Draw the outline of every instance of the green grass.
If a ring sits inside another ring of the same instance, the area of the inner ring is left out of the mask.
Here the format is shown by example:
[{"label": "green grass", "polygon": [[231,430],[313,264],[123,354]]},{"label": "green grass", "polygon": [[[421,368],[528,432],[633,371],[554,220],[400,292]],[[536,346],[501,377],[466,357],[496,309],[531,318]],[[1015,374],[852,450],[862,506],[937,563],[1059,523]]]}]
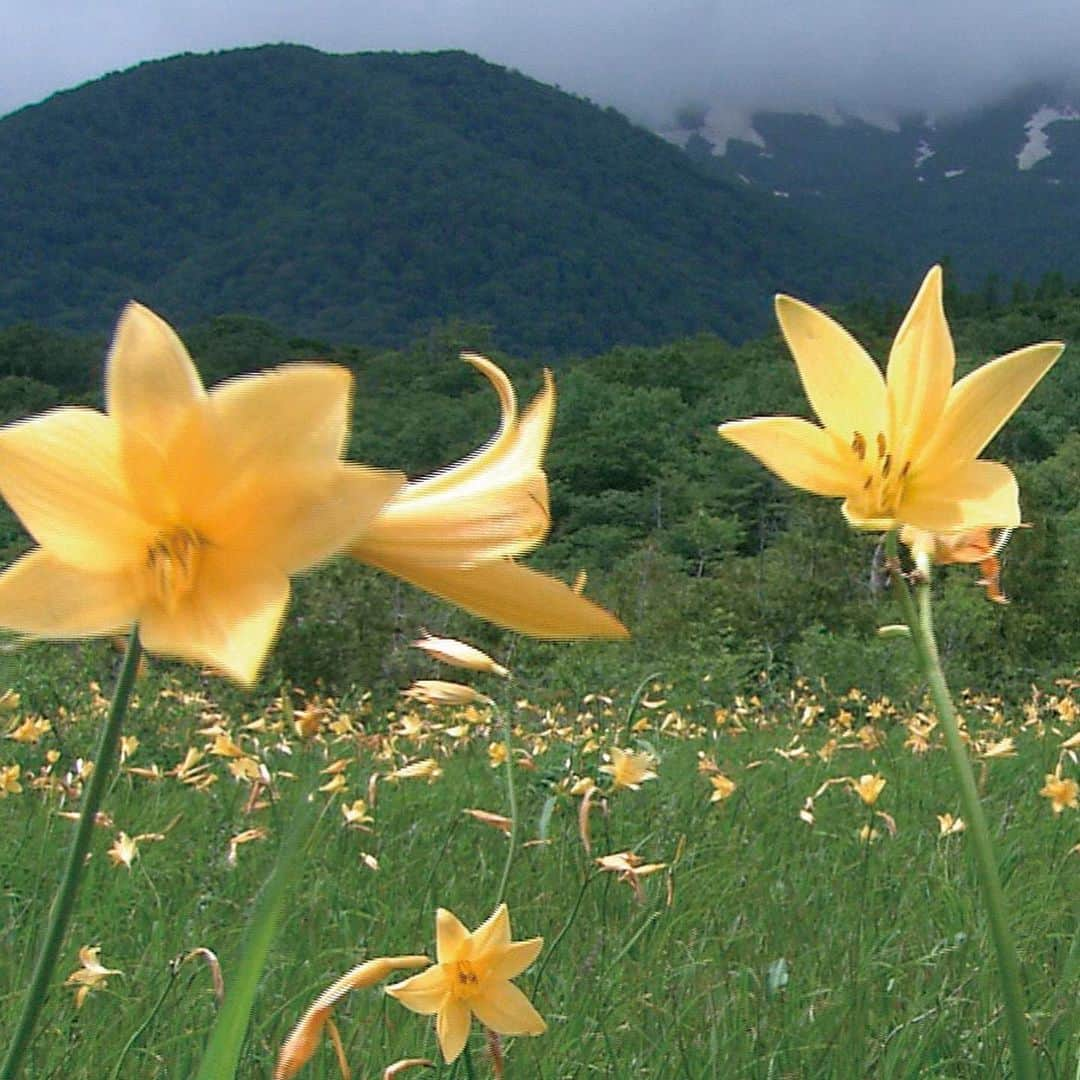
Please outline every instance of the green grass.
[{"label": "green grass", "polygon": [[[640,902],[629,885],[597,870],[578,837],[578,799],[567,792],[572,776],[597,778],[604,748],[627,744],[627,708],[642,673],[519,705],[521,687],[503,690],[528,767],[516,770],[520,841],[506,891],[516,937],[545,936],[541,959],[517,981],[550,1023],[547,1035],[510,1043],[508,1077],[983,1077],[1008,1075],[1007,1043],[992,952],[963,836],[938,837],[937,813],[958,812],[947,761],[938,744],[921,756],[905,746],[912,710],[897,707],[865,728],[869,703],[814,694],[803,684],[765,698],[713,703],[703,683],[650,686],[634,720],[634,737],[657,752],[659,779],[613,794],[591,813],[592,856],[628,849],[669,868],[642,880]],[[206,790],[122,773],[105,800],[114,827],[97,830],[75,918],[25,1071],[32,1077],[110,1078],[185,1078],[194,1076],[217,1011],[208,970],[198,961],[171,970],[170,961],[202,945],[218,953],[228,988],[237,974],[246,923],[301,795],[328,781],[328,762],[347,757],[346,788],[316,821],[257,996],[238,1076],[268,1078],[279,1046],[315,995],[362,958],[434,950],[434,909],[446,906],[472,927],[491,914],[506,854],[507,837],[461,813],[468,806],[506,813],[505,772],[489,766],[487,748],[501,730],[481,712],[462,741],[446,733],[462,712],[426,713],[423,742],[383,734],[400,719],[353,699],[327,706],[326,722],[350,710],[357,734],[301,740],[273,700],[246,699],[219,682],[153,665],[125,728],[142,742],[126,765],[172,769],[189,748],[214,742],[197,731],[219,723],[275,777],[265,808],[246,812],[251,786],[230,778],[227,758],[207,757],[220,779]],[[1026,980],[1031,1027],[1042,1073],[1070,1080],[1078,1075],[1080,860],[1075,809],[1056,816],[1038,792],[1078,722],[1047,692],[1026,714],[1019,703],[1003,705],[1000,726],[979,698],[963,709],[978,747],[1012,734],[1018,753],[978,764]],[[5,742],[0,764],[21,763],[24,791],[1,801],[0,1014],[11,1028],[72,823],[56,814],[78,800],[29,786],[50,748],[62,752],[50,775],[63,776],[91,747],[101,711],[86,683],[110,656],[98,646],[80,651],[44,647],[10,662],[24,700],[9,726],[31,713],[47,715],[55,729],[36,745]],[[432,1025],[375,990],[353,994],[334,1014],[356,1077],[374,1077],[399,1057],[439,1057]],[[879,771],[888,781],[874,809],[891,815],[897,830],[865,845],[856,834],[872,813],[841,783],[814,799],[812,828],[797,815],[826,779]],[[370,777],[432,755],[444,770],[436,782],[379,780],[371,833],[343,828],[339,802],[366,796]],[[103,964],[122,971],[75,1010],[71,990],[60,987],[83,945],[101,945]],[[165,832],[162,841],[144,841],[130,872],[106,854],[120,828],[131,834]],[[700,751],[739,785],[730,799],[711,806]],[[328,1040],[300,1076],[340,1077]],[[231,865],[229,838],[260,826],[268,838],[240,845]],[[490,1076],[478,1027],[472,1041],[475,1075]],[[262,717],[281,732],[243,733],[240,725]],[[463,1065],[426,1074],[464,1079]],[[840,744],[827,761],[818,753],[832,738]],[[823,711],[806,727],[807,704]]]}]

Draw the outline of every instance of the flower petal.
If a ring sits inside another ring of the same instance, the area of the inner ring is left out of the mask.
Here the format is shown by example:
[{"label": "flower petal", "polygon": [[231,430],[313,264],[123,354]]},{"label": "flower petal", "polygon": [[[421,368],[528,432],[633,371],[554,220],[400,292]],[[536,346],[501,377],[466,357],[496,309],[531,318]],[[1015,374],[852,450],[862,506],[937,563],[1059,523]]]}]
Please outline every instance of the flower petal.
[{"label": "flower petal", "polygon": [[791,417],[764,417],[725,423],[718,430],[722,436],[750,453],[787,483],[821,495],[838,497],[847,495],[859,489],[861,480],[854,453],[848,453],[839,443],[839,439],[805,420]]},{"label": "flower petal", "polygon": [[839,324],[810,305],[785,295],[778,295],[775,302],[776,314],[785,338],[796,362],[803,385],[815,413],[824,426],[835,433],[845,445],[850,443],[856,431],[871,441],[877,432],[885,430],[885,384],[879,368],[858,342]]},{"label": "flower petal", "polygon": [[541,951],[544,939],[539,937],[528,940],[510,943],[488,970],[489,977],[500,979],[512,979],[527,969],[535,960]]},{"label": "flower petal", "polygon": [[944,477],[914,478],[907,486],[896,514],[897,522],[933,532],[954,532],[981,527],[1017,527],[1021,521],[1016,480],[1009,467],[996,462],[974,461],[962,465]]},{"label": "flower petal", "polygon": [[455,963],[470,942],[470,933],[455,915],[447,909],[439,908],[436,914],[436,956],[440,964]]},{"label": "flower petal", "polygon": [[432,1015],[441,1009],[450,991],[446,974],[440,965],[436,964],[421,973],[386,988],[386,992],[413,1011],[423,1015]]},{"label": "flower petal", "polygon": [[484,983],[482,992],[471,1001],[472,1010],[483,1025],[502,1035],[540,1035],[546,1031],[547,1024],[519,988],[507,981],[491,980]]},{"label": "flower petal", "polygon": [[200,378],[185,347],[171,327],[153,312],[137,303],[131,301],[121,314],[106,365],[106,393],[107,411],[122,432],[132,431],[153,445],[168,447],[176,431],[192,410],[202,408],[207,398]]},{"label": "flower petal", "polygon": [[65,563],[93,572],[114,572],[141,559],[153,533],[133,503],[123,479],[117,426],[102,414],[89,409],[65,408],[0,429],[0,490],[36,541]]},{"label": "flower petal", "polygon": [[468,1040],[471,1018],[471,1010],[465,1002],[449,997],[438,1011],[436,1027],[438,1039],[446,1063],[451,1063],[460,1055]]},{"label": "flower petal", "polygon": [[534,637],[556,640],[590,638],[623,639],[630,634],[618,619],[558,580],[509,560],[502,559],[464,568],[429,566],[398,557],[386,551],[372,553],[362,541],[348,552],[362,561],[392,574],[496,624]]},{"label": "flower petal", "polygon": [[330,468],[280,469],[274,474],[250,477],[248,484],[212,515],[200,514],[202,532],[217,544],[262,558],[289,574],[312,566],[341,551],[363,531],[404,482],[404,474],[355,465],[343,464]]},{"label": "flower petal", "polygon": [[960,380],[951,390],[940,423],[925,448],[918,456],[917,464],[928,468],[940,465],[947,468],[975,459],[1061,355],[1065,345],[1057,342],[1046,342],[1015,351],[983,365]]},{"label": "flower petal", "polygon": [[289,364],[255,375],[231,379],[213,388],[210,393],[211,408],[227,437],[230,468],[239,471],[273,469],[278,462],[293,464],[335,462],[341,457],[349,432],[352,374],[340,365],[307,362]]},{"label": "flower petal", "polygon": [[494,949],[500,949],[510,944],[511,939],[510,924],[507,905],[502,902],[489,918],[472,933],[473,942],[472,951],[473,957],[478,958],[485,956],[488,952]]},{"label": "flower petal", "polygon": [[287,606],[290,588],[287,576],[277,568],[248,558],[240,558],[212,547],[202,549],[194,590],[171,611],[156,603],[146,606],[140,620],[140,635],[148,651],[208,664],[247,686],[253,684],[278,631]]},{"label": "flower petal", "polygon": [[137,593],[128,573],[102,574],[87,572],[66,565],[42,549],[35,549],[21,558],[0,575],[0,626],[36,637],[59,638],[75,638],[122,632],[134,624],[137,617]]},{"label": "flower petal", "polygon": [[955,362],[954,347],[943,309],[941,268],[935,265],[927,274],[894,340],[887,368],[888,448],[895,461],[910,461],[930,437],[939,423],[952,385]]}]

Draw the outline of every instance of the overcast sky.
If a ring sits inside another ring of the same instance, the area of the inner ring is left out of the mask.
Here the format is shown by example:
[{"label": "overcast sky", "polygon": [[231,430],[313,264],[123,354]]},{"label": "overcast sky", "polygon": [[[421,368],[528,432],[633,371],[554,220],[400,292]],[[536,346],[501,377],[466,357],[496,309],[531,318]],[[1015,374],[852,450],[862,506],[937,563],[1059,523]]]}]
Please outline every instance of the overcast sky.
[{"label": "overcast sky", "polygon": [[1065,78],[1080,58],[1080,2],[1072,0],[558,0],[226,0],[5,0],[4,34],[0,46],[0,115],[110,71],[184,51],[204,51],[283,41],[305,43],[333,52],[462,48],[659,125],[680,105],[693,101],[722,102],[728,108],[837,108],[859,112],[927,110],[938,114],[990,99],[1033,78]]}]

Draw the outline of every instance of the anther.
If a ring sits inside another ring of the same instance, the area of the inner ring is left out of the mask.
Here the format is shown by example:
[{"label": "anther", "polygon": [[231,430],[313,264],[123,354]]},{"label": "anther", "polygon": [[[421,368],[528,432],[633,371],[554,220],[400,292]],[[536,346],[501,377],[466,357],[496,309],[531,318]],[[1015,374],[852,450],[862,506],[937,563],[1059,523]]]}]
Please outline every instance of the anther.
[{"label": "anther", "polygon": [[856,431],[852,440],[852,448],[860,460],[865,460],[867,445],[865,437],[860,432]]},{"label": "anther", "polygon": [[881,474],[883,478],[887,478],[891,469],[891,455],[886,453],[881,469]]},{"label": "anther", "polygon": [[885,437],[883,433],[879,432],[876,437],[877,453],[879,459],[885,457],[886,453],[887,445]]}]

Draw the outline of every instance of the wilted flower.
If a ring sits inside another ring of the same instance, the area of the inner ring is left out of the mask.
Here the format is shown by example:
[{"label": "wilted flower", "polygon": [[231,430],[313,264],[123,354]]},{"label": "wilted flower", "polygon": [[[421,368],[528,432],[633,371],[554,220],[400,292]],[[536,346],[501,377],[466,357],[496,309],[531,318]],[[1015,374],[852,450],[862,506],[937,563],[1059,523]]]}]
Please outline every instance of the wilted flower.
[{"label": "wilted flower", "polygon": [[183,344],[164,320],[132,302],[122,313],[106,369],[107,415],[87,408],[64,407],[0,430],[0,490],[39,545],[0,575],[0,625],[34,637],[67,638],[115,634],[137,624],[146,649],[210,665],[245,684],[252,684],[282,621],[289,597],[289,575],[326,559],[355,538],[404,480],[401,476],[341,462],[349,425],[351,376],[345,368],[319,363],[293,364],[259,376],[229,380],[207,394]]},{"label": "wilted flower", "polygon": [[936,266],[927,275],[894,341],[885,378],[864,349],[836,322],[805,303],[781,294],[776,301],[777,317],[795,359],[806,394],[823,427],[792,417],[758,418],[722,424],[720,434],[752,454],[789,484],[822,495],[844,499],[843,513],[852,526],[886,531],[904,523],[933,532],[952,532],[983,527],[1014,527],[1020,524],[1017,483],[1011,471],[1002,464],[975,459],[1059,356],[1064,346],[1053,342],[1027,347],[990,362],[952,385],[956,355],[942,306],[942,273]]},{"label": "wilted flower", "polygon": [[643,859],[633,851],[624,851],[599,857],[595,860],[601,871],[614,872],[620,881],[629,884],[638,900],[644,899],[640,883],[640,879],[666,869],[667,863],[645,863]]},{"label": "wilted flower", "polygon": [[557,580],[512,561],[541,543],[550,525],[547,481],[541,463],[549,439],[555,408],[554,379],[545,371],[543,389],[519,421],[515,391],[505,373],[487,358],[466,352],[462,358],[483,373],[495,387],[503,409],[500,431],[486,447],[454,466],[426,478],[408,483],[363,532],[349,551],[356,559],[388,572],[492,622],[541,638],[568,639],[587,637],[624,638],[628,632],[616,618]]},{"label": "wilted flower", "polygon": [[368,812],[367,802],[363,799],[357,799],[351,804],[342,804],[341,808],[346,826],[359,829],[363,829],[374,820]]},{"label": "wilted flower", "polygon": [[437,1034],[445,1061],[452,1062],[460,1055],[468,1039],[471,1016],[475,1014],[482,1024],[501,1035],[538,1035],[546,1032],[546,1024],[522,992],[509,981],[530,967],[543,945],[542,937],[513,943],[507,906],[502,903],[488,920],[471,934],[451,912],[439,908],[436,918],[437,940],[437,963],[425,971],[386,989],[388,993],[417,1013],[437,1016]]},{"label": "wilted flower", "polygon": [[995,539],[990,528],[981,527],[956,533],[937,533],[906,526],[901,530],[900,538],[911,550],[916,560],[923,558],[928,562],[940,565],[977,563],[982,577],[976,582],[985,588],[988,600],[1004,605],[1008,602],[1000,587],[1000,555],[1011,534],[1011,530],[1006,529]]},{"label": "wilted flower", "polygon": [[430,705],[462,705],[481,702],[490,704],[491,699],[467,685],[448,681],[433,680],[416,680],[409,688],[402,692],[402,696]]}]

